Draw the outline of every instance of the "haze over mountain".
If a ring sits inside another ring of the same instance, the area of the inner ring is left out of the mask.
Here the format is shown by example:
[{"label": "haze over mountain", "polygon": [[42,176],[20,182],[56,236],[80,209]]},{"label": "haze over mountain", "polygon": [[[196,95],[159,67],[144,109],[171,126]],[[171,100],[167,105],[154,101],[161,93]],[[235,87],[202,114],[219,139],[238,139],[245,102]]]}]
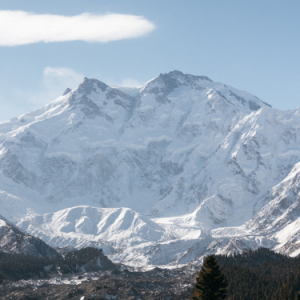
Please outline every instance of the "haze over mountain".
[{"label": "haze over mountain", "polygon": [[212,80],[204,76],[195,76],[173,71],[151,80],[139,89],[113,88],[98,80],[85,78],[76,90],[66,90],[65,94],[40,109],[0,124],[0,207],[2,215],[17,224],[24,230],[44,240],[52,246],[66,246],[81,247],[89,245],[100,247],[114,260],[134,265],[175,265],[196,262],[209,253],[226,253],[264,246],[294,256],[300,254],[300,203],[299,198],[300,110],[279,111],[251,94]]}]

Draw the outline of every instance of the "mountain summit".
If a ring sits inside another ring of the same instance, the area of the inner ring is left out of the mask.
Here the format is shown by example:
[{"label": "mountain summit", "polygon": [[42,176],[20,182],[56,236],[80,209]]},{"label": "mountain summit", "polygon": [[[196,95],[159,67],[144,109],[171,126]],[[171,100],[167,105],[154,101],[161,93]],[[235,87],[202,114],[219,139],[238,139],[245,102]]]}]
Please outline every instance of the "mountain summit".
[{"label": "mountain summit", "polygon": [[[114,259],[129,263],[161,265],[186,263],[192,260],[197,260],[208,253],[224,253],[262,246],[266,246],[291,255],[298,255],[298,232],[295,228],[299,222],[300,213],[298,195],[298,163],[300,158],[299,127],[300,115],[298,109],[285,112],[275,109],[251,94],[214,81],[205,76],[196,76],[173,71],[149,81],[135,93],[125,94],[126,88],[114,88],[98,80],[85,78],[78,88],[72,91],[68,89],[62,96],[42,108],[0,124],[0,213],[31,233],[50,241],[52,246],[60,245],[62,240],[70,238],[76,247],[92,243],[107,249]],[[59,215],[71,216],[71,207],[80,212],[71,220],[65,220],[54,230],[45,229]],[[122,214],[113,210],[124,207],[131,209],[131,217],[127,227],[119,226]],[[84,222],[90,231],[76,232],[75,225]],[[124,236],[130,236],[131,244],[125,251],[126,243],[119,228],[124,228]],[[84,210],[75,208],[83,205],[92,207]],[[105,230],[110,230],[110,238],[106,239]],[[290,238],[286,238],[286,231],[291,233]],[[54,236],[60,232],[60,241]],[[67,232],[61,229],[69,226]],[[106,216],[104,221],[98,216]]]}]

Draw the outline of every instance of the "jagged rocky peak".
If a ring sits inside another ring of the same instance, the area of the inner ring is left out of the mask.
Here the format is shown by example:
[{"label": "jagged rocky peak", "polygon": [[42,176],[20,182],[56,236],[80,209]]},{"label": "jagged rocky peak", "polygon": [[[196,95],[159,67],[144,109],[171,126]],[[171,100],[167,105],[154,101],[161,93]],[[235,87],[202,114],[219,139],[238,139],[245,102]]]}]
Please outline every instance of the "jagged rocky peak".
[{"label": "jagged rocky peak", "polygon": [[[121,98],[132,101],[133,97],[127,94],[121,90],[117,88],[111,87],[104,83],[96,79],[94,79],[84,78],[84,80],[79,86],[76,90],[76,92],[73,98],[78,98],[78,96],[85,97],[89,98],[96,102],[98,98],[105,96],[106,100],[111,100],[111,99],[115,100],[117,98]],[[107,104],[105,102],[101,104]],[[93,95],[93,94],[93,93],[97,95]]]},{"label": "jagged rocky peak", "polygon": [[[239,110],[243,110],[247,113],[258,110],[263,107],[270,105],[262,101],[258,98],[246,92],[238,90],[218,82],[215,82],[206,76],[198,76],[187,74],[175,70],[168,73],[162,74],[146,83],[139,93],[140,98],[147,97],[148,94],[153,95],[157,103],[162,104],[171,103],[170,97],[174,97],[174,93],[184,93],[186,98],[190,97],[194,97],[195,93],[193,92],[198,92],[198,98],[210,100],[211,103],[217,102],[217,106],[232,105]],[[188,90],[191,95],[185,94]],[[199,93],[203,93],[201,97]],[[213,103],[212,105],[216,107]]]},{"label": "jagged rocky peak", "polygon": [[68,94],[73,90],[69,88],[67,88],[62,95],[63,96],[67,95]]},{"label": "jagged rocky peak", "polygon": [[161,94],[165,96],[169,94],[177,88],[181,86],[189,86],[193,88],[197,88],[197,82],[200,80],[204,80],[212,83],[212,80],[205,76],[197,76],[186,74],[176,70],[167,73],[161,74],[156,78],[148,82],[145,86],[141,91],[142,93],[146,93]]},{"label": "jagged rocky peak", "polygon": [[103,93],[104,92],[105,92],[108,87],[109,89],[109,86],[102,82],[96,79],[90,79],[86,77],[85,77],[83,82],[79,85],[78,90],[79,93],[89,95],[92,91],[97,92],[97,88],[101,89]]},{"label": "jagged rocky peak", "polygon": [[175,70],[165,74],[161,74],[159,75],[163,78],[172,78],[184,85],[193,84],[197,81],[200,80],[208,81],[209,82],[213,82],[211,79],[206,76],[200,76],[188,74],[185,74],[180,71],[176,70]]},{"label": "jagged rocky peak", "polygon": [[[87,118],[93,119],[97,117],[104,117],[108,122],[112,122],[117,115],[116,111],[119,111],[119,116],[126,119],[128,114],[131,110],[133,105],[134,105],[135,99],[129,95],[115,88],[113,88],[100,81],[96,79],[92,79],[84,78],[84,80],[75,91],[71,94],[66,103],[70,106],[72,110],[80,109],[84,113]],[[114,116],[111,115],[113,112]]]},{"label": "jagged rocky peak", "polygon": [[180,71],[175,70],[168,73],[162,74],[159,75],[158,79],[162,80],[167,87],[171,90],[173,90],[178,87],[183,86],[189,86],[193,88],[195,88],[199,82],[200,81],[206,81],[212,83],[213,81],[209,78],[206,76],[198,76],[187,74],[185,74]]}]

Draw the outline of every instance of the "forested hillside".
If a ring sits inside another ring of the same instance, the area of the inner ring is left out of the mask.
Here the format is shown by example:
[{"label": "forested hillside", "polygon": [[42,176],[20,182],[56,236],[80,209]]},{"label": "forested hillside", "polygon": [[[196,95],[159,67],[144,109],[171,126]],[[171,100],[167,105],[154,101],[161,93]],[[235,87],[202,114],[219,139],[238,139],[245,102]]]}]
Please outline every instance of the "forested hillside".
[{"label": "forested hillside", "polygon": [[[53,277],[59,278],[65,274],[70,277],[79,278],[75,273],[87,272],[99,270],[99,279],[88,284],[80,283],[77,288],[84,290],[84,295],[95,294],[95,299],[103,299],[105,293],[112,295],[117,295],[124,300],[133,295],[131,289],[135,287],[134,295],[143,299],[153,299],[153,296],[164,299],[188,299],[195,282],[195,275],[191,272],[194,267],[188,266],[178,269],[162,269],[156,268],[150,271],[134,271],[120,268],[105,257],[99,249],[86,248],[79,250],[71,251],[64,255],[57,257],[41,257],[4,253],[0,253],[0,294],[2,295],[16,291],[23,296],[32,294],[32,286],[36,286],[35,295],[44,293],[47,288],[46,278]],[[228,281],[228,294],[227,299],[238,300],[295,300],[297,294],[300,290],[300,258],[293,258],[282,255],[265,248],[260,249],[228,257],[224,256],[216,256],[217,260],[226,276]],[[61,299],[66,299],[66,295],[73,289],[64,284],[59,286],[51,285],[53,292],[61,295]],[[45,288],[39,287],[38,281],[32,280],[23,286],[18,285],[14,280],[34,278],[39,279],[45,277]],[[124,286],[123,292],[119,289],[121,281]],[[106,272],[103,278],[102,270],[115,270]],[[12,299],[23,299],[16,297]]]},{"label": "forested hillside", "polygon": [[103,270],[104,269],[111,269],[116,266],[105,256],[103,254],[101,249],[88,247],[83,249],[71,251],[64,256],[50,257],[41,257],[19,254],[0,252],[0,280],[3,281],[4,279],[15,280],[35,278],[35,279],[48,277],[49,275],[75,273],[79,272]]},{"label": "forested hillside", "polygon": [[216,256],[217,259],[226,275],[228,282],[228,299],[237,300],[260,300],[264,299],[269,300],[277,299],[280,300],[295,299],[296,295],[300,290],[300,258],[292,258],[278,254],[266,248],[261,248],[256,251],[251,251],[241,254],[237,254],[231,257],[221,256]]}]

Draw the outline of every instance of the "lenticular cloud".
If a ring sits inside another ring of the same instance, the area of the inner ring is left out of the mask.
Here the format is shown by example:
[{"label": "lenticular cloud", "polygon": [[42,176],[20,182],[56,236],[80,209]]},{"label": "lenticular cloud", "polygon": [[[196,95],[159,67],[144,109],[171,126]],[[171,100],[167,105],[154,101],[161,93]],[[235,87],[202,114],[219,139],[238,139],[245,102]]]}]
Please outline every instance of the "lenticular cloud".
[{"label": "lenticular cloud", "polygon": [[66,16],[45,14],[41,15],[20,11],[0,11],[0,46],[13,46],[29,44],[41,42],[53,42],[74,41],[79,40],[89,42],[101,42],[103,43],[112,41],[140,37],[150,32],[155,28],[154,24],[150,22],[143,17],[139,16],[117,14],[95,15],[87,13],[74,16]]}]

